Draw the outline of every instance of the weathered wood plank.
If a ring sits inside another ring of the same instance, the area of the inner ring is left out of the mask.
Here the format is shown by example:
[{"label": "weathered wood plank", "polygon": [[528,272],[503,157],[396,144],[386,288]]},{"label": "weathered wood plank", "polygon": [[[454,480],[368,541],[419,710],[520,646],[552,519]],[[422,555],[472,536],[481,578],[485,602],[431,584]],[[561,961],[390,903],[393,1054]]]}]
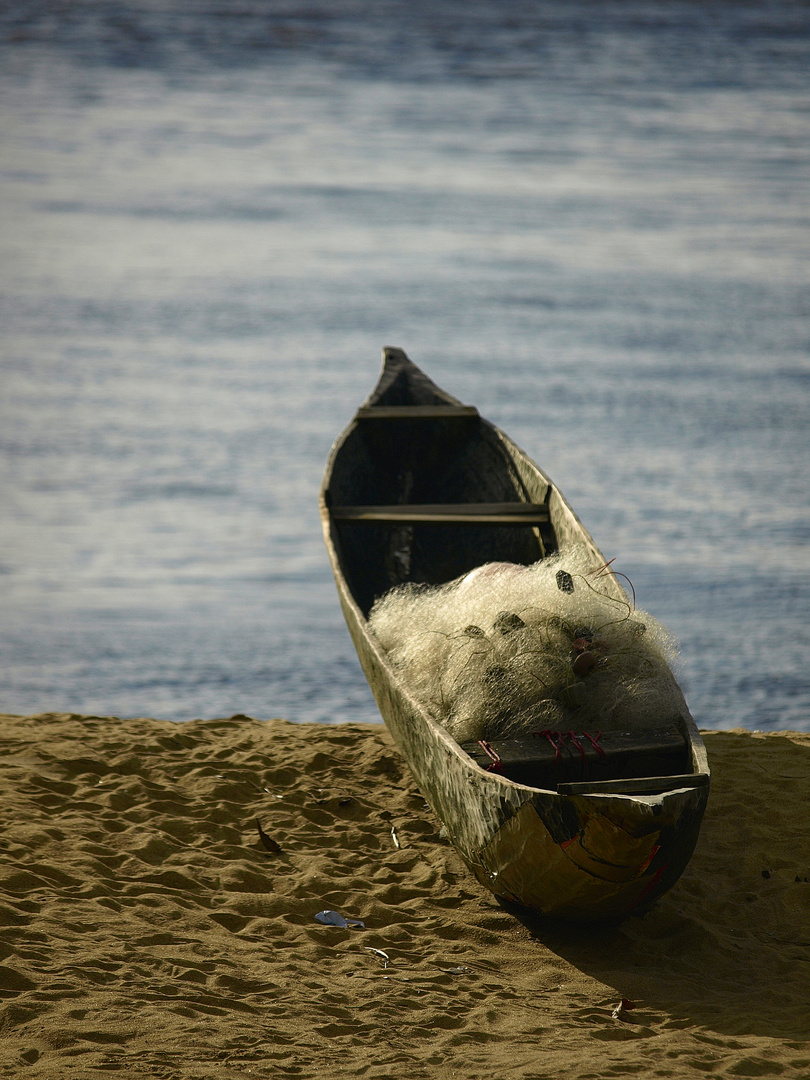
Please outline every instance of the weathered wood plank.
[{"label": "weathered wood plank", "polygon": [[480,416],[478,410],[475,406],[431,405],[381,406],[365,406],[358,409],[355,415],[355,420],[423,420],[473,418]]},{"label": "weathered wood plank", "polygon": [[342,521],[353,521],[361,523],[414,523],[475,525],[524,525],[543,524],[549,522],[549,510],[546,505],[529,503],[470,503],[466,504],[408,504],[361,506],[336,506],[331,508],[333,518]]},{"label": "weathered wood plank", "polygon": [[630,780],[588,781],[557,784],[558,793],[567,795],[614,794],[631,795],[658,794],[683,788],[709,787],[709,777],[704,774],[681,774],[672,776],[636,778]]},{"label": "weathered wood plank", "polygon": [[689,766],[687,741],[679,731],[673,730],[649,734],[606,732],[593,738],[582,732],[538,732],[517,738],[497,740],[484,744],[473,742],[463,744],[463,748],[480,767],[487,770],[495,770],[508,779],[542,789],[562,791],[566,784],[581,782],[591,786],[587,790],[596,790],[599,782],[616,779],[617,785],[612,790],[620,790],[620,785],[639,778],[680,774]]}]

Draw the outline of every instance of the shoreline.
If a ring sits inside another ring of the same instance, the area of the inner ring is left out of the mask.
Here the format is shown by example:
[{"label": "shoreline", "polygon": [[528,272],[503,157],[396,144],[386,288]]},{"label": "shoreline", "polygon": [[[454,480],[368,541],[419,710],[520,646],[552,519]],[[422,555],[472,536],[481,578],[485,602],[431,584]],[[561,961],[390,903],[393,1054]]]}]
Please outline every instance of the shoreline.
[{"label": "shoreline", "polygon": [[[184,722],[47,714],[36,717],[0,716],[2,853],[0,875],[0,1075],[42,1077],[109,1075],[216,1080],[233,1077],[508,1078],[572,1077],[749,1075],[810,1076],[810,732],[703,731],[713,773],[712,792],[697,849],[681,880],[648,914],[612,927],[565,926],[508,911],[480,887],[444,838],[383,724],[316,725],[244,718]],[[322,925],[314,916],[327,908],[364,922],[365,928]],[[255,822],[282,850],[264,848]]]}]

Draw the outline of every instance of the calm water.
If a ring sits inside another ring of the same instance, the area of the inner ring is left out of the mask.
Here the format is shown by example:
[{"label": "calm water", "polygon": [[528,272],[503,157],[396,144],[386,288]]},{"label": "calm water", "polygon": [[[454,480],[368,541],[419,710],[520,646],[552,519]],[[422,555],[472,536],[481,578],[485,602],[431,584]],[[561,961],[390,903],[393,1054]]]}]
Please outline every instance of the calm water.
[{"label": "calm water", "polygon": [[185,719],[239,713],[320,722],[379,719],[340,615],[321,539],[316,496],[329,445],[376,380],[382,344],[400,345],[443,386],[506,429],[559,483],[609,559],[632,579],[639,600],[682,639],[681,680],[701,726],[810,730],[808,439],[810,408],[810,10],[805,4],[400,2],[172,3],[10,3],[0,9],[0,307],[2,314],[0,525],[0,710],[14,712],[53,710]]}]

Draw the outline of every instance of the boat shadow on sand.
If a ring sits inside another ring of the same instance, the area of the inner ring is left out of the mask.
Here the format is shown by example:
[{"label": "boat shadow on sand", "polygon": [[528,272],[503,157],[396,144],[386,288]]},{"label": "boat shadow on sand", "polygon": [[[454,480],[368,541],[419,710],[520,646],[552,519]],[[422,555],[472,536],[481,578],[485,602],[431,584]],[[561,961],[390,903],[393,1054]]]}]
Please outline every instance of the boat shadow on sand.
[{"label": "boat shadow on sand", "polygon": [[732,1036],[754,1035],[800,1040],[808,1038],[806,1004],[810,998],[810,820],[805,796],[810,787],[810,739],[736,731],[704,733],[714,778],[712,793],[695,854],[678,884],[646,914],[615,925],[577,926],[543,919],[524,909],[503,904],[529,931],[534,939],[581,971],[615,989],[616,995],[637,1005],[621,1018],[628,1022],[616,1028],[616,1037],[627,1038],[654,1019],[676,1027],[702,1026]]}]

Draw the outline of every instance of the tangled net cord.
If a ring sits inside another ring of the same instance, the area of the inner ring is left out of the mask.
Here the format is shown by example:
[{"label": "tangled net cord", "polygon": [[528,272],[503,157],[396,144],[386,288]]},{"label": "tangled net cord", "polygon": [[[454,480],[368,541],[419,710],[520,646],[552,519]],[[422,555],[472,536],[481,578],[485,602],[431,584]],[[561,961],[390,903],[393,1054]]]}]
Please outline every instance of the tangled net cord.
[{"label": "tangled net cord", "polygon": [[[542,730],[555,733],[560,753],[578,753],[574,726],[558,722],[579,717],[584,729],[595,720],[603,729],[612,714],[635,726],[662,712],[668,679],[672,682],[667,660],[669,649],[665,631],[643,612],[636,612],[634,589],[632,601],[599,588],[598,578],[610,569],[609,563],[582,573],[562,573],[569,587],[563,589],[547,570],[545,579],[527,575],[522,595],[515,595],[514,578],[507,578],[504,594],[489,576],[482,593],[458,592],[459,581],[447,586],[392,590],[380,603],[380,621],[374,626],[396,667],[408,672],[413,692],[458,741],[484,741]],[[537,588],[548,596],[548,603],[525,602]],[[498,602],[511,603],[511,611],[498,610]],[[458,614],[460,629],[446,626]],[[651,625],[654,633],[641,642]],[[562,594],[576,590],[570,600]]]},{"label": "tangled net cord", "polygon": [[[554,695],[555,690],[569,687],[575,682],[576,669],[572,667],[570,653],[573,648],[579,654],[596,649],[601,651],[598,663],[603,670],[618,665],[626,658],[653,667],[649,658],[630,646],[609,649],[599,636],[612,627],[631,621],[635,606],[607,596],[594,588],[585,578],[580,578],[600,600],[618,604],[625,609],[621,617],[600,622],[596,627],[582,628],[556,614],[534,605],[519,609],[518,613],[504,613],[516,623],[501,632],[505,638],[520,628],[538,639],[534,646],[513,651],[505,661],[515,673],[532,680],[546,694]],[[475,669],[488,661],[504,660],[498,647],[478,625],[470,624],[462,630],[449,634],[435,629],[424,632],[445,638],[449,642],[459,642],[460,646],[475,645],[453,677],[449,687],[440,683],[440,698],[433,703],[441,715],[447,716],[452,710],[455,694],[467,674],[476,674]],[[497,681],[498,676],[507,674],[507,668],[495,665],[482,672],[482,683]],[[557,739],[570,739],[578,747],[576,735],[570,732],[557,733]],[[452,651],[448,658],[447,669],[451,668],[462,649]],[[643,623],[636,623],[635,633],[639,638],[647,630]],[[523,710],[515,708],[516,715]]]}]

